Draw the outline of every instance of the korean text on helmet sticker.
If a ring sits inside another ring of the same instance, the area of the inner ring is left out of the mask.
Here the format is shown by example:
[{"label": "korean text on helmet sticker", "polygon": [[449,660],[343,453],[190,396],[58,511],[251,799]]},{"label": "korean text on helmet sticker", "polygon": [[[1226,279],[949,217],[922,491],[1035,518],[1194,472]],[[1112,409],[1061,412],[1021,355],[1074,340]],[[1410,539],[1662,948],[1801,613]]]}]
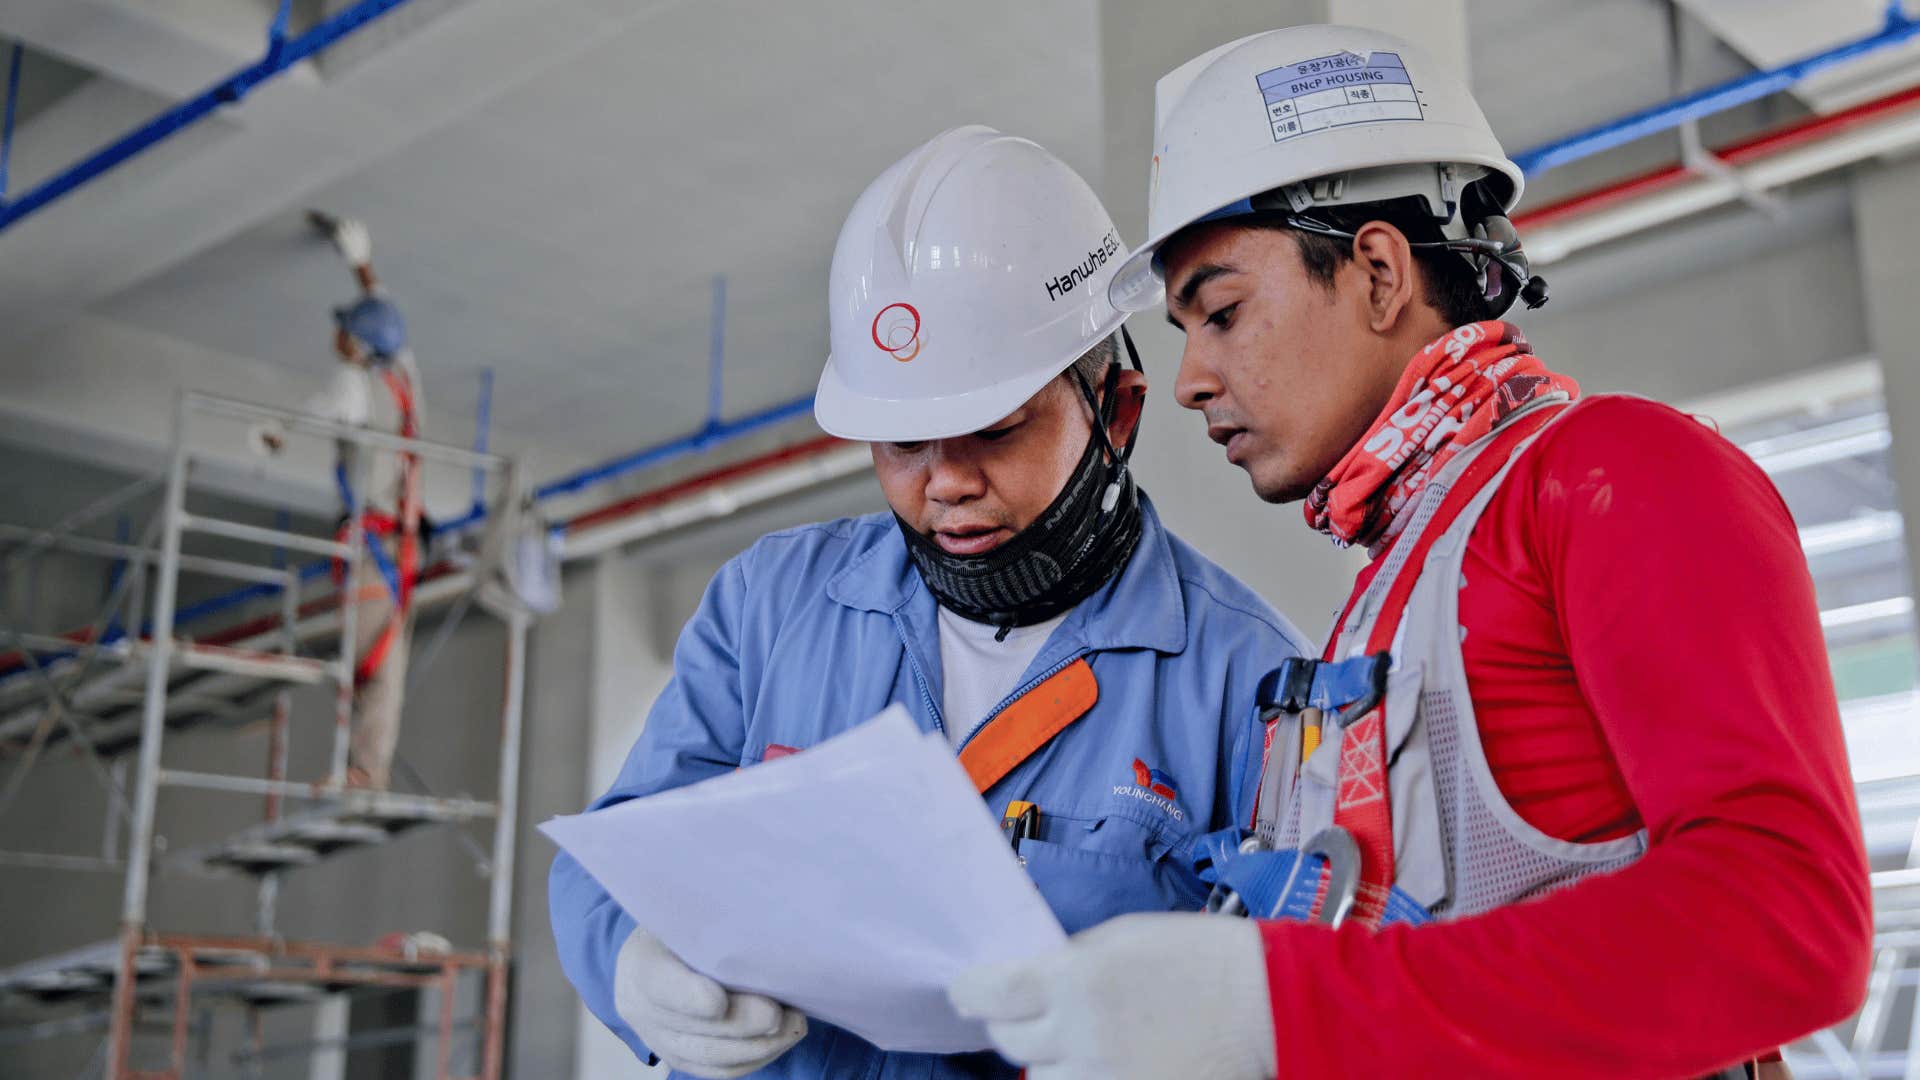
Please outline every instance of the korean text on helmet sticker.
[{"label": "korean text on helmet sticker", "polygon": [[1367,56],[1344,52],[1277,67],[1255,76],[1276,142],[1336,127],[1390,120],[1424,120],[1418,94],[1399,54],[1381,51]]}]

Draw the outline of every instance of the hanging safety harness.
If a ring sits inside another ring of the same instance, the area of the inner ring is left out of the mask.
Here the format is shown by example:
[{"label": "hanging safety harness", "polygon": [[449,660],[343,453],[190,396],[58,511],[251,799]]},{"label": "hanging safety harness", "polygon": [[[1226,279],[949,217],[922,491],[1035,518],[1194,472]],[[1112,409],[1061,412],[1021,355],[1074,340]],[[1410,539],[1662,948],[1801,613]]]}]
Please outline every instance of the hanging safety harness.
[{"label": "hanging safety harness", "polygon": [[[350,534],[352,520],[357,511],[361,515],[365,549],[385,583],[393,603],[378,637],[355,664],[355,687],[365,685],[383,668],[410,608],[413,591],[420,574],[421,491],[417,455],[409,451],[399,451],[399,510],[393,516],[369,507],[360,510],[344,463],[336,463],[335,478],[347,517],[336,534],[343,543]],[[418,417],[410,374],[390,363],[379,372],[396,405],[400,436],[418,438]],[[337,559],[332,570],[336,586],[341,586],[347,576],[345,565]],[[395,538],[395,555],[390,559],[386,551],[387,538]],[[357,602],[358,597],[348,597],[345,602]]]},{"label": "hanging safety harness", "polygon": [[1550,837],[1526,824],[1500,794],[1481,751],[1461,655],[1457,602],[1467,537],[1518,457],[1544,428],[1575,406],[1544,399],[1520,410],[1448,461],[1428,482],[1377,577],[1347,605],[1320,660],[1289,660],[1262,682],[1259,705],[1265,726],[1265,760],[1252,829],[1213,834],[1203,845],[1195,868],[1216,887],[1210,908],[1261,917],[1336,923],[1348,916],[1370,927],[1464,916],[1500,907],[1629,863],[1645,851],[1645,832],[1602,843],[1575,843]]}]

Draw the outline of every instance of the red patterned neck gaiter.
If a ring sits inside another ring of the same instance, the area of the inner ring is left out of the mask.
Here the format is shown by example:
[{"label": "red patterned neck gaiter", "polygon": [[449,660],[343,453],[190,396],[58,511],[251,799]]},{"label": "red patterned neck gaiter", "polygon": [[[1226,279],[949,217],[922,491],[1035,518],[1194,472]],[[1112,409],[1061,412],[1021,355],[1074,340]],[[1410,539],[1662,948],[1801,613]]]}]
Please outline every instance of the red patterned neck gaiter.
[{"label": "red patterned neck gaiter", "polygon": [[1430,479],[1459,451],[1486,436],[1520,408],[1541,399],[1572,401],[1580,392],[1574,380],[1548,371],[1517,328],[1499,320],[1461,326],[1424,347],[1409,363],[1385,409],[1358,444],[1316,486],[1304,504],[1308,525],[1330,535],[1341,545],[1359,544],[1377,553],[1406,526],[1409,511]]}]

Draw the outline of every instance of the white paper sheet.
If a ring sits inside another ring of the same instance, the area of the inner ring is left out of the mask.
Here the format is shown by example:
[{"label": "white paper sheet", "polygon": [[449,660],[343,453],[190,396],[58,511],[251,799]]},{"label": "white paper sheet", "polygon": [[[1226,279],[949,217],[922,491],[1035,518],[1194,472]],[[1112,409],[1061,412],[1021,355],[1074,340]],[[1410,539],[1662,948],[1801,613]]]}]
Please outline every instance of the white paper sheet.
[{"label": "white paper sheet", "polygon": [[985,1029],[954,1014],[944,989],[959,972],[976,964],[1027,958],[1065,943],[1060,925],[1024,871],[942,736],[920,732],[897,704],[861,726],[803,752],[594,813],[555,818],[540,827],[580,862],[635,919],[693,967],[728,986],[766,994],[890,1050],[949,1053],[987,1048]]}]

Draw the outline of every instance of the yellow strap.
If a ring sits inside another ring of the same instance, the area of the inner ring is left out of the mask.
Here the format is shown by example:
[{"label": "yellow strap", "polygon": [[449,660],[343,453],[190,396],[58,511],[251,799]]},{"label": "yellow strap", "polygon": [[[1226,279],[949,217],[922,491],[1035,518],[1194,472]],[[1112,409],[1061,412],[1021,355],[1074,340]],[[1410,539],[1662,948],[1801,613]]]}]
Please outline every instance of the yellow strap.
[{"label": "yellow strap", "polygon": [[969,741],[958,757],[979,792],[984,792],[1091,709],[1098,699],[1098,684],[1089,664],[1082,657],[1009,705]]},{"label": "yellow strap", "polygon": [[1304,767],[1304,763],[1313,753],[1320,743],[1323,718],[1321,710],[1310,707],[1301,712],[1301,744],[1298,767]]}]

